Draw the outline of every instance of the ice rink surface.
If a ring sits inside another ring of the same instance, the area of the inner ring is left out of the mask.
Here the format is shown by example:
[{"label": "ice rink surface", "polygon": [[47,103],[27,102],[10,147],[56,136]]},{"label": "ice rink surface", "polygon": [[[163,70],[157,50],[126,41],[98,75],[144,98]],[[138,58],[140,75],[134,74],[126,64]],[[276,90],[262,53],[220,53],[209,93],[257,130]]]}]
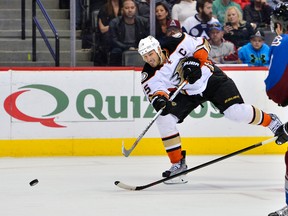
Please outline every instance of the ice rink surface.
[{"label": "ice rink surface", "polygon": [[[119,180],[127,184],[138,186],[144,185],[160,179],[163,171],[171,166],[166,156],[153,157],[89,157],[61,157],[39,158],[0,158],[0,216],[7,216],[177,216],[184,216],[189,215],[200,216],[266,216],[271,212],[284,207],[284,155],[262,156],[238,155],[192,172],[187,175],[188,183],[181,185],[170,185],[160,184],[141,191],[126,191],[114,185],[114,181]],[[222,155],[204,156],[193,156],[187,155],[187,163],[190,168],[214,159]],[[32,187],[28,183],[37,177],[39,184]]]}]

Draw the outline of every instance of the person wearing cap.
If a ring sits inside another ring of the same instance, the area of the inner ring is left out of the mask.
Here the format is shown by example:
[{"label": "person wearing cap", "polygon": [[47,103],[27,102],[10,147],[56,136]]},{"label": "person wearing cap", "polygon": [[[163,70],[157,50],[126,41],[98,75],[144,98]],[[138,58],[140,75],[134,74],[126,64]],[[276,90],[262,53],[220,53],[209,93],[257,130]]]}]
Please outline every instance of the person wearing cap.
[{"label": "person wearing cap", "polygon": [[260,30],[257,30],[255,34],[250,36],[250,42],[242,47],[238,52],[239,58],[240,59],[242,63],[247,64],[250,66],[268,66],[270,62],[270,55],[269,57],[270,48],[264,41],[265,39],[264,32]]},{"label": "person wearing cap", "polygon": [[211,46],[211,50],[209,54],[209,58],[216,64],[229,64],[238,63],[239,61],[238,56],[238,52],[235,45],[231,42],[230,41],[226,41],[223,37],[224,36],[224,32],[222,24],[220,22],[216,22],[209,25],[209,35],[210,39],[208,40]]},{"label": "person wearing cap", "polygon": [[166,37],[167,35],[168,37],[180,32],[181,33],[182,31],[180,22],[178,20],[172,19],[173,20],[169,20],[167,23]]}]

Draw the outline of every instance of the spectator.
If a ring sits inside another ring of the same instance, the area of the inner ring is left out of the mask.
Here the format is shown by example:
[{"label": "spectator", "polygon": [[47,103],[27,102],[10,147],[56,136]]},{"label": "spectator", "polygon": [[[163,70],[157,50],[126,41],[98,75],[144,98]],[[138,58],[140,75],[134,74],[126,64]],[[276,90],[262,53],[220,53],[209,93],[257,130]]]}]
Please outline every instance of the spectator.
[{"label": "spectator", "polygon": [[[150,0],[140,0],[137,2],[138,10],[138,15],[146,18],[149,20],[150,18]],[[165,3],[170,13],[170,7],[166,0],[155,0],[156,5],[159,2],[164,2],[164,5]]]},{"label": "spectator", "polygon": [[242,10],[240,5],[231,0],[214,0],[213,5],[213,16],[218,19],[221,24],[224,25],[225,21],[225,15],[226,11],[229,7],[234,6],[238,8],[241,13],[242,13]]},{"label": "spectator", "polygon": [[238,52],[235,45],[231,42],[230,41],[226,41],[223,37],[224,36],[224,32],[223,27],[220,22],[215,22],[210,25],[209,30],[209,35],[210,37],[209,42],[211,46],[211,49],[209,53],[209,58],[213,63],[218,64],[227,64],[238,63],[239,61],[238,56]]},{"label": "spectator", "polygon": [[177,20],[171,19],[173,20],[169,20],[167,23],[167,27],[166,36],[168,37],[178,33],[182,33],[182,30],[180,22]]},{"label": "spectator", "polygon": [[250,5],[246,5],[244,9],[243,10],[243,19],[247,21],[256,25],[256,28],[267,28],[270,24],[270,16],[272,12],[272,7],[267,4],[266,1],[267,0],[251,0],[251,4]]},{"label": "spectator", "polygon": [[197,13],[196,6],[196,0],[181,0],[179,3],[175,4],[172,8],[172,19],[178,20],[181,24],[182,25],[185,19],[189,17],[193,16]]},{"label": "spectator", "polygon": [[266,44],[264,42],[265,38],[264,36],[264,32],[258,30],[255,34],[251,36],[250,42],[242,47],[239,51],[239,58],[242,62],[243,63],[247,64],[250,66],[268,66],[270,62],[269,54],[270,50],[270,47]]},{"label": "spectator", "polygon": [[166,35],[167,25],[167,21],[171,19],[171,17],[168,4],[167,4],[164,2],[157,2],[156,5],[155,9],[156,21],[156,38],[161,44],[164,42]]},{"label": "spectator", "polygon": [[219,21],[216,18],[212,17],[212,6],[213,0],[198,0],[196,4],[196,8],[197,12],[194,16],[188,17],[183,23],[182,28],[183,32],[186,32],[192,36],[197,37],[204,37],[208,39],[209,37],[209,24]]},{"label": "spectator", "polygon": [[236,6],[232,6],[227,9],[225,16],[225,23],[224,30],[225,32],[224,37],[225,39],[234,43],[237,49],[248,43],[250,40],[250,36],[254,34],[254,30],[252,26],[249,22],[244,21],[243,18],[241,11]]},{"label": "spectator", "polygon": [[98,62],[102,65],[107,65],[107,54],[110,49],[110,42],[109,25],[110,21],[115,18],[119,16],[121,16],[121,1],[119,0],[108,0],[106,4],[101,7],[99,11],[98,18],[99,37],[98,40],[99,40],[98,51],[101,56],[97,57],[101,60]]},{"label": "spectator", "polygon": [[149,24],[147,20],[143,17],[136,15],[137,9],[136,4],[134,0],[123,0],[122,12],[122,16],[118,16],[111,21],[109,25],[109,31],[111,38],[111,49],[109,57],[109,65],[120,66],[122,63],[122,55],[123,51],[130,50],[136,50],[138,46],[139,41],[143,38],[149,35]]}]

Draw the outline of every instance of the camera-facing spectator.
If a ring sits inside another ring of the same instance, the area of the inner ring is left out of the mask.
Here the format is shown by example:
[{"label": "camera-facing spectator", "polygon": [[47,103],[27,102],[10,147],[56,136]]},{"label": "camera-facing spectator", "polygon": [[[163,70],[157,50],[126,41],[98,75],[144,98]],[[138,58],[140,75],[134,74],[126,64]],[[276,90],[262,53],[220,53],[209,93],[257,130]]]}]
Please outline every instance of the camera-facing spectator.
[{"label": "camera-facing spectator", "polygon": [[197,12],[198,13],[193,16],[189,17],[183,22],[182,28],[183,32],[185,32],[192,36],[197,37],[205,37],[207,40],[209,37],[209,24],[216,22],[218,22],[218,20],[212,16],[212,6],[213,0],[197,0],[196,8]]},{"label": "camera-facing spectator", "polygon": [[247,64],[250,66],[268,66],[270,62],[269,51],[270,53],[270,47],[264,42],[265,38],[264,32],[258,30],[255,34],[251,36],[250,41],[249,43],[245,45],[238,51],[239,57],[239,58],[242,62],[243,63]]},{"label": "camera-facing spectator", "polygon": [[150,27],[147,19],[143,17],[136,15],[137,11],[137,7],[134,0],[123,0],[122,7],[122,15],[115,18],[110,22],[109,27],[109,31],[111,38],[111,50],[109,56],[109,65],[119,66],[122,65],[122,53],[127,50],[137,50],[138,44],[141,39],[148,36],[149,34]]},{"label": "camera-facing spectator", "polygon": [[155,7],[156,25],[156,39],[161,43],[163,43],[165,39],[166,35],[167,26],[167,22],[171,19],[171,15],[168,4],[162,1],[161,2],[157,2]]},{"label": "camera-facing spectator", "polygon": [[213,63],[218,64],[227,64],[238,63],[239,61],[238,56],[238,52],[235,45],[231,42],[230,41],[226,41],[223,37],[224,36],[224,32],[222,24],[218,22],[216,22],[209,25],[209,35],[210,37],[209,42],[211,46],[211,49],[209,53],[209,58]]}]

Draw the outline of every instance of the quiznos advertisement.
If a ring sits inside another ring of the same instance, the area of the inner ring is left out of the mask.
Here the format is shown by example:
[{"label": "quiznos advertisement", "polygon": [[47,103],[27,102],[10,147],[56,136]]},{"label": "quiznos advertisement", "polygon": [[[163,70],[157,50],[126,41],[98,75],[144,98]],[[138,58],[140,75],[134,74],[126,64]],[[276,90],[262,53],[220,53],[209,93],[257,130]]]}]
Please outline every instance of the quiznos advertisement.
[{"label": "quiznos advertisement", "polygon": [[[4,70],[0,71],[1,93],[0,97],[1,109],[0,139],[4,140],[15,139],[63,139],[86,138],[137,138],[156,113],[144,96],[140,82],[141,78],[140,71],[129,69],[111,70],[107,69],[97,70],[24,70]],[[183,123],[178,125],[181,132],[182,137],[212,137],[271,136],[269,129],[261,127],[232,122],[221,115],[210,102],[205,102],[202,107],[198,107],[187,117]],[[234,80],[247,104],[251,104],[269,113],[275,113],[284,121],[288,120],[287,111],[268,100],[265,91],[264,79],[267,75],[267,70],[226,70],[227,75]],[[144,137],[160,137],[156,124],[150,128]]]}]

